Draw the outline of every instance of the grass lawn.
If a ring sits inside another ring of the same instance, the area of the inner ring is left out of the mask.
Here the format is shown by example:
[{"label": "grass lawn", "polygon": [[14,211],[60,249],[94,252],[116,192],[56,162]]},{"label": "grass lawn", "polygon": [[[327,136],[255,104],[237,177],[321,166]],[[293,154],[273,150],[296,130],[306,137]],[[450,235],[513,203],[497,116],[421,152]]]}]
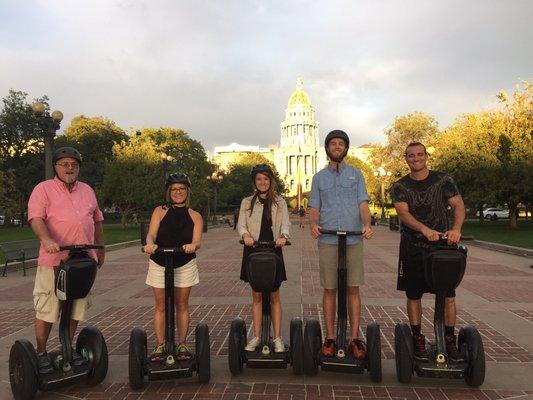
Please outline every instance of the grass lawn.
[{"label": "grass lawn", "polygon": [[509,220],[485,221],[481,222],[477,221],[465,221],[462,231],[463,235],[474,236],[475,239],[515,246],[524,248],[533,249],[533,221],[529,220],[527,221],[520,219],[518,222],[518,229],[511,229],[509,226]]},{"label": "grass lawn", "polygon": [[[123,230],[119,224],[104,224],[105,244],[110,244],[128,241],[138,239],[140,238],[140,226],[128,226]],[[29,226],[21,228],[17,227],[11,227],[9,228],[4,228],[0,229],[0,243],[29,239],[35,239],[37,238]],[[3,254],[0,253],[0,265],[3,265],[4,261]]]}]

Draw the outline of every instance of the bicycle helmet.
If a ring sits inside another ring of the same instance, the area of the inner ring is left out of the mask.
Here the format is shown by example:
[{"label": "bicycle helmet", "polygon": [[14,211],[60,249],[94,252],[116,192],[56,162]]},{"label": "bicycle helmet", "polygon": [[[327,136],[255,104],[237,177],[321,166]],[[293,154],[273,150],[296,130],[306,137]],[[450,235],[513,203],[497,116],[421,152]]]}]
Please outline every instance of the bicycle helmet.
[{"label": "bicycle helmet", "polygon": [[54,164],[59,160],[63,158],[72,158],[78,161],[78,162],[81,166],[82,161],[82,157],[78,150],[72,147],[61,147],[57,149],[56,149],[53,154],[53,164]]},{"label": "bicycle helmet", "polygon": [[255,178],[258,173],[263,173],[267,175],[272,179],[274,174],[271,168],[268,164],[257,164],[252,168],[251,173],[251,178],[253,182],[255,182]]},{"label": "bicycle helmet", "polygon": [[[332,160],[336,162],[340,162],[346,155],[348,151],[350,143],[349,137],[348,137],[347,133],[341,130],[333,130],[328,133],[325,139],[325,148],[327,156]],[[346,147],[345,151],[342,155],[341,157],[337,158],[333,157],[330,153],[328,147],[329,142],[334,138],[338,138],[343,140],[345,143]]]},{"label": "bicycle helmet", "polygon": [[189,189],[191,186],[191,182],[189,178],[185,173],[177,172],[175,173],[171,173],[167,178],[165,184],[165,189],[167,189],[173,184],[178,183],[185,184]]}]

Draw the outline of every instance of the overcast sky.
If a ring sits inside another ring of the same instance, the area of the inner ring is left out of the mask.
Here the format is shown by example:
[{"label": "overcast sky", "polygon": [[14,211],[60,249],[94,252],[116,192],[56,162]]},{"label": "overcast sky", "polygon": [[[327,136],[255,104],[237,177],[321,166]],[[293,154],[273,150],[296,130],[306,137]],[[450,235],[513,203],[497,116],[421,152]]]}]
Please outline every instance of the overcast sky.
[{"label": "overcast sky", "polygon": [[65,115],[64,128],[75,115],[106,116],[125,129],[166,126],[181,128],[203,143],[207,150],[233,142],[264,146],[279,142],[279,128],[289,96],[295,88],[296,77],[300,76],[315,108],[322,138],[331,129],[345,129],[355,144],[384,141],[383,130],[399,115],[418,110],[434,115],[443,128],[458,114],[496,107],[495,95],[501,88],[511,92],[520,79],[533,79],[533,0],[495,0],[291,1],[230,1],[120,0],[62,1],[0,0],[0,97],[5,97],[10,88],[26,91],[31,99],[47,93],[52,109],[61,109]]}]

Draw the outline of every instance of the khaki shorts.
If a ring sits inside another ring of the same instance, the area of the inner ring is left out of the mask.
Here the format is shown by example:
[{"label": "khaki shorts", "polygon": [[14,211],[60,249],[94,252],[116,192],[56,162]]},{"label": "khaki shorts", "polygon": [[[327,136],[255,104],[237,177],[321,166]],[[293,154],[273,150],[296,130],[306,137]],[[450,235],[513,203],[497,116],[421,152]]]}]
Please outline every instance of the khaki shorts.
[{"label": "khaki shorts", "polygon": [[[35,284],[33,293],[34,307],[36,311],[36,318],[50,323],[54,323],[59,319],[60,307],[59,299],[56,297],[54,289],[54,268],[38,266],[35,279]],[[86,311],[91,305],[90,293],[86,298],[73,300],[72,319],[79,321],[84,321]]]},{"label": "khaki shorts", "polygon": [[[174,286],[180,288],[186,288],[191,287],[199,283],[199,274],[196,259],[193,259],[186,264],[178,268],[174,268]],[[149,267],[145,283],[155,288],[165,288],[165,268],[159,265],[152,260],[149,260]]]},{"label": "khaki shorts", "polygon": [[[337,289],[338,281],[337,269],[338,267],[338,246],[335,244],[329,244],[318,242],[319,261],[321,286],[325,289]],[[352,287],[364,285],[363,251],[363,241],[353,245],[347,245],[347,285]]]}]

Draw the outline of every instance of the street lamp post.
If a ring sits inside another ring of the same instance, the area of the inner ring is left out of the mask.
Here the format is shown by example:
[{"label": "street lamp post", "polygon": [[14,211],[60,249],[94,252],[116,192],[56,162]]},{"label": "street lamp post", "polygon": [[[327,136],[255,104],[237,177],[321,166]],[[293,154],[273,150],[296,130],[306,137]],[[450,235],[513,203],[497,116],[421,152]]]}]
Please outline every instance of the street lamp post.
[{"label": "street lamp post", "polygon": [[391,172],[384,169],[383,166],[380,166],[377,171],[374,172],[374,175],[380,179],[381,197],[381,220],[383,221],[385,218],[385,195],[384,182],[386,178],[391,176]]},{"label": "street lamp post", "polygon": [[173,157],[169,155],[164,152],[162,152],[160,156],[161,159],[163,164],[164,180],[165,178],[165,181],[168,176],[168,172],[169,166],[171,161],[173,161]]},{"label": "street lamp post", "polygon": [[52,179],[54,176],[54,172],[52,163],[53,151],[53,144],[56,131],[60,128],[60,124],[63,118],[63,115],[61,111],[53,111],[51,116],[42,102],[36,102],[32,104],[32,109],[38,125],[42,132],[43,133],[45,149],[45,179]]},{"label": "street lamp post", "polygon": [[[214,217],[216,221],[217,209],[217,188],[218,184],[223,178],[223,176],[218,174],[215,170],[210,176],[207,176],[207,179],[212,182],[213,182],[214,190],[214,207],[213,205],[214,211]],[[209,214],[208,217],[209,219]]]}]

